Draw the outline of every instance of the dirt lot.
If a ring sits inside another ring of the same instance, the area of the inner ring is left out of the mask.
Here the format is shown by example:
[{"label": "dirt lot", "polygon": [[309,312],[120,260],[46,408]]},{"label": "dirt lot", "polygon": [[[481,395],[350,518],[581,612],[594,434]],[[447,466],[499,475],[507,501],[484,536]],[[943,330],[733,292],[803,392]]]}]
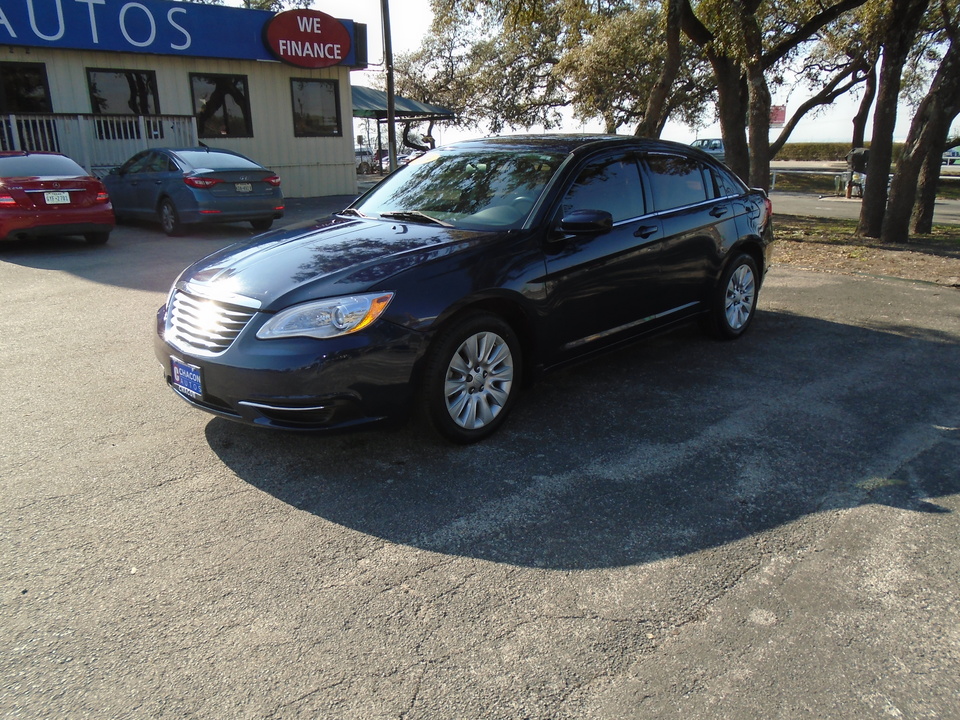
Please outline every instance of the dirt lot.
[{"label": "dirt lot", "polygon": [[833,273],[873,275],[923,281],[960,288],[960,242],[956,228],[940,229],[929,236],[912,238],[905,244],[884,244],[868,238],[856,237],[853,233],[855,225],[842,221],[778,215],[775,228],[777,240],[774,257],[776,262],[801,268]]}]

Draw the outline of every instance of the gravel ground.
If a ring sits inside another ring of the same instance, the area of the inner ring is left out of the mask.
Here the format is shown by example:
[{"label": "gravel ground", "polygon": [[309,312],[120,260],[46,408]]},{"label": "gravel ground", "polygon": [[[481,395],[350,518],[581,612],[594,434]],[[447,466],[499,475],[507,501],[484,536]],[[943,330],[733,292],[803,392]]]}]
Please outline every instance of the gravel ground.
[{"label": "gravel ground", "polygon": [[955,241],[949,242],[911,238],[910,243],[891,245],[867,238],[857,237],[815,220],[793,216],[777,216],[775,231],[776,240],[774,262],[804,269],[833,273],[870,275],[923,281],[951,287],[960,287],[960,245]]}]

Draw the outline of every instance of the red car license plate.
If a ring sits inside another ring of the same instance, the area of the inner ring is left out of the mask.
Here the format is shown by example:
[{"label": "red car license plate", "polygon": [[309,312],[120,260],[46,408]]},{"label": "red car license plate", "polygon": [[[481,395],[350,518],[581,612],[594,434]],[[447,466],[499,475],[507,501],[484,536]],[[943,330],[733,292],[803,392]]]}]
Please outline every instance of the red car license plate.
[{"label": "red car license plate", "polygon": [[49,205],[56,204],[70,204],[70,195],[66,192],[44,192],[45,203]]}]

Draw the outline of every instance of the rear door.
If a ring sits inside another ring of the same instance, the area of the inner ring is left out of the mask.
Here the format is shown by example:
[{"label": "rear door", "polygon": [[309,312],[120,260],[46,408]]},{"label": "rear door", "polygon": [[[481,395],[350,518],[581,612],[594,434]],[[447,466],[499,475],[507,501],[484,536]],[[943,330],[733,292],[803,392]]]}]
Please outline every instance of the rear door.
[{"label": "rear door", "polygon": [[699,310],[707,295],[711,281],[717,274],[724,247],[737,238],[735,198],[724,195],[718,190],[711,169],[698,159],[666,153],[650,153],[644,159],[643,166],[652,192],[654,205],[663,229],[662,251],[660,257],[661,291],[657,297],[657,311],[679,318]]},{"label": "rear door", "polygon": [[158,151],[150,151],[140,169],[136,191],[136,204],[140,212],[147,216],[152,216],[157,212],[160,196],[170,192],[171,177],[178,181],[181,175],[180,170],[166,154]]}]

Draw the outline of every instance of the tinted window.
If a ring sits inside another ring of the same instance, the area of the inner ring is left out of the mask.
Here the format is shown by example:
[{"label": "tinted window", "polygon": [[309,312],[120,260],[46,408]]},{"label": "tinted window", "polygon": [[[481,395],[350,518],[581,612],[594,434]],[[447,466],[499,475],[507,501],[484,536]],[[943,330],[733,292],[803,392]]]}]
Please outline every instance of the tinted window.
[{"label": "tinted window", "polygon": [[646,214],[644,199],[637,163],[631,159],[620,159],[612,161],[607,160],[590,164],[579,175],[561,203],[564,216],[574,210],[604,210],[610,212],[615,222]]},{"label": "tinted window", "polygon": [[244,75],[191,74],[190,77],[194,108],[200,137],[253,137],[253,132],[247,79]]},{"label": "tinted window", "polygon": [[333,80],[316,80],[293,78],[291,82],[291,92],[293,109],[294,133],[296,137],[327,136],[341,136],[341,123],[339,99],[339,83]]},{"label": "tinted window", "polygon": [[155,71],[112,69],[91,69],[87,71],[92,113],[99,114],[153,115],[160,113],[156,76]]},{"label": "tinted window", "polygon": [[86,176],[87,172],[73,160],[63,156],[34,154],[23,156],[4,157],[0,158],[0,176],[7,177],[50,176]]},{"label": "tinted window", "polygon": [[711,168],[718,190],[719,196],[724,197],[738,195],[742,194],[746,190],[745,186],[730,173],[716,168]]},{"label": "tinted window", "polygon": [[665,210],[694,204],[705,201],[712,196],[712,188],[709,194],[701,164],[689,158],[674,156],[651,156],[646,160],[651,173],[652,189],[656,210]]},{"label": "tinted window", "polygon": [[52,107],[49,95],[45,66],[41,64],[25,63],[5,63],[0,63],[0,113],[52,113]]}]

